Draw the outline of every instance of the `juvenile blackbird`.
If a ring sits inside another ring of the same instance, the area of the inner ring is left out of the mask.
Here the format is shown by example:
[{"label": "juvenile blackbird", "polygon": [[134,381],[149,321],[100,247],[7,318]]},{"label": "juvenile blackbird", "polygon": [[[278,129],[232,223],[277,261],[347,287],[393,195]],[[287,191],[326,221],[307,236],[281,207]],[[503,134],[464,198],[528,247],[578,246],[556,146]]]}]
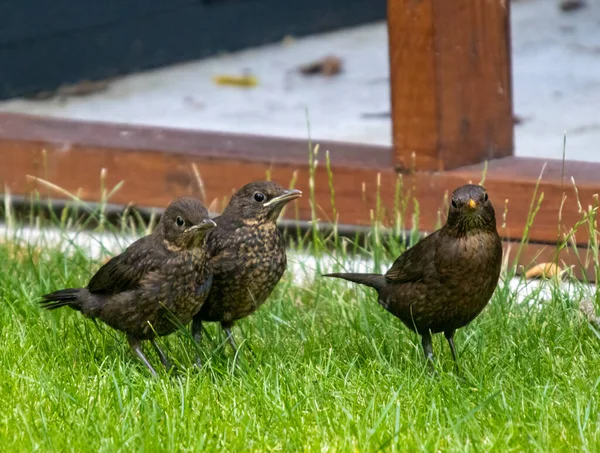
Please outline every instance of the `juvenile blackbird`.
[{"label": "juvenile blackbird", "polygon": [[377,289],[379,303],[387,310],[398,318],[409,328],[422,336],[422,345],[426,358],[433,362],[431,334],[443,332],[450,346],[453,358],[456,363],[456,353],[454,343],[454,332],[475,318],[487,304],[497,285],[501,268],[502,252],[501,241],[496,229],[495,211],[484,188],[480,186],[469,184],[457,188],[453,193],[446,224],[440,229],[425,238],[399,256],[385,275],[341,273],[324,275],[344,279]]},{"label": "juvenile blackbird", "polygon": [[284,206],[289,202],[301,196],[302,192],[298,190],[285,190],[274,182],[254,182],[246,185],[234,194],[222,215],[214,219],[217,225],[207,236],[207,245],[214,274],[213,283],[206,301],[193,320],[192,333],[196,341],[200,343],[203,321],[220,322],[234,351],[238,351],[231,330],[234,322],[253,313],[264,303],[284,273],[287,263],[286,251],[284,239],[276,226],[276,221]]},{"label": "juvenile blackbird", "polygon": [[206,232],[217,225],[208,216],[208,211],[199,200],[191,198],[179,198],[168,206],[153,233],[136,241],[123,252],[103,265],[91,279],[87,287],[64,289],[43,296],[42,307],[52,309],[67,306],[79,311],[87,317],[101,320],[110,326],[127,334],[129,345],[154,376],[156,372],[141,349],[141,340],[150,340],[165,368],[171,368],[170,362],[154,340],[156,336],[168,335],[177,329],[176,317],[182,324],[187,324],[198,311],[205,300],[212,282],[212,272],[209,264],[205,243]]}]

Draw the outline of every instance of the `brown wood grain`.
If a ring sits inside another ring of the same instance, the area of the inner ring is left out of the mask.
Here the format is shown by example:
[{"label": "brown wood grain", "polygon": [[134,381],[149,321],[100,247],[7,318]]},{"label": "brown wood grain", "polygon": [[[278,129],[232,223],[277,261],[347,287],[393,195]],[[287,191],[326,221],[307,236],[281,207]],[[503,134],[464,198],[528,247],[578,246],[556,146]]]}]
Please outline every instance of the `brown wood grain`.
[{"label": "brown wood grain", "polygon": [[576,250],[571,247],[563,249],[558,252],[555,246],[544,244],[527,244],[518,255],[519,248],[519,244],[515,242],[504,241],[503,246],[503,257],[507,266],[511,268],[516,265],[517,275],[522,275],[534,266],[539,264],[548,263],[556,263],[562,271],[570,267],[573,276],[581,281],[588,282],[597,282],[598,278],[597,271],[593,263],[592,250],[580,246]]},{"label": "brown wood grain", "polygon": [[[215,152],[227,148],[232,139],[228,135],[193,131],[161,130],[160,135],[151,128],[143,128],[145,136],[120,133],[124,130],[138,131],[126,126],[52,120],[48,123],[37,118],[16,116],[8,129],[5,114],[0,120],[0,184],[6,184],[14,193],[25,195],[37,188],[43,195],[64,198],[61,194],[42,187],[26,177],[31,174],[45,179],[88,200],[98,200],[101,196],[100,172],[106,168],[106,185],[109,189],[121,181],[125,184],[112,198],[112,202],[122,204],[133,203],[145,206],[164,206],[175,196],[200,193],[191,166],[194,162],[200,171],[206,191],[206,202],[221,201],[246,182],[265,178],[268,171],[274,179],[285,185],[296,177],[296,186],[306,193],[298,204],[300,219],[310,219],[308,157],[300,151],[306,146],[305,141],[245,136],[237,152]],[[363,147],[361,151],[354,145],[330,143],[338,221],[345,224],[368,225],[380,192],[385,221],[392,221],[396,181],[401,178],[406,191],[420,203],[419,227],[431,232],[445,212],[444,195],[461,184],[481,181],[483,165],[476,165],[438,173],[417,172],[400,175],[382,163],[386,158],[372,156],[391,149]],[[570,178],[576,181],[582,206],[587,209],[600,189],[600,164],[571,162],[549,161],[511,157],[490,161],[487,173],[486,186],[494,203],[501,225],[506,199],[508,208],[505,227],[500,229],[505,238],[520,239],[524,230],[537,178],[545,164],[547,166],[539,187],[545,198],[530,231],[530,240],[551,243],[557,241],[559,212],[563,194],[568,195],[562,211],[561,229],[563,234],[582,217]],[[330,201],[329,178],[322,149],[315,175],[315,194],[318,214],[322,221],[334,221]],[[413,203],[409,203],[404,225],[411,228]],[[580,244],[586,244],[587,235],[582,232],[575,237]],[[240,159],[237,154],[244,150],[253,150]],[[382,185],[376,187],[379,176]],[[62,129],[64,136],[57,135]]]},{"label": "brown wood grain", "polygon": [[[190,164],[195,163],[200,170],[206,191],[205,203],[219,213],[232,192],[248,181],[264,179],[270,164],[263,162],[242,162],[214,159],[203,160],[185,155],[142,151],[124,153],[117,150],[83,147],[73,147],[65,152],[59,146],[0,141],[0,180],[8,185],[14,194],[29,195],[36,189],[43,197],[66,198],[62,193],[47,189],[24,175],[36,175],[52,182],[86,200],[97,201],[101,198],[100,171],[107,168],[105,183],[109,190],[121,181],[125,181],[124,187],[111,198],[112,203],[164,207],[176,196],[187,195],[201,196]],[[388,224],[392,217],[394,190],[397,175],[389,170],[378,172],[371,169],[342,167],[334,169],[334,181],[339,223],[369,225],[371,211],[375,209],[378,173],[381,178],[381,196],[384,213],[384,223]],[[522,233],[530,202],[534,180],[521,180],[514,182],[489,174],[486,185],[496,207],[500,234],[513,242],[504,246],[511,264],[514,259]],[[443,174],[420,173],[403,177],[404,186],[419,202],[420,211],[419,224],[423,231],[432,231],[445,216],[444,193],[463,183],[479,181],[480,171],[461,172],[456,171]],[[559,200],[563,193],[556,188],[557,181],[550,179],[539,187],[547,195],[531,231],[530,241],[545,241],[551,244],[530,243],[525,248],[518,262],[525,270],[536,263],[555,261],[555,242],[557,234]],[[297,202],[298,218],[310,221],[308,168],[282,164],[271,167],[272,178],[286,185],[297,171],[297,187],[304,191],[304,197]],[[327,173],[321,168],[315,173],[315,194],[318,216],[323,222],[333,221]],[[574,265],[576,277],[596,281],[596,275],[587,251],[580,247],[581,260],[570,250],[561,251],[559,262]],[[563,214],[563,231],[579,219],[571,188],[567,185],[565,189],[570,200]],[[600,180],[592,187],[587,180],[585,189],[580,191],[581,198],[588,201],[600,188]],[[409,204],[404,227],[412,227],[413,204]],[[504,228],[502,217],[505,197],[509,200],[508,217]],[[296,218],[296,209],[286,210],[286,218]],[[577,237],[584,246],[588,235],[578,233]],[[518,162],[514,164],[520,168],[525,163],[535,166],[534,162]]]},{"label": "brown wood grain", "polygon": [[388,18],[394,153],[397,168],[440,171],[512,155],[513,145],[513,131],[511,73],[509,35],[509,1],[501,0],[478,1],[468,0],[388,0]]},{"label": "brown wood grain", "polygon": [[[436,63],[434,53],[433,7],[432,1],[388,0],[388,26],[392,117],[393,125],[392,129],[396,166],[402,169],[410,168],[415,164],[418,169],[438,169],[439,165],[437,116],[438,112],[436,86]],[[413,153],[416,153],[416,162],[413,162]]]},{"label": "brown wood grain", "polygon": [[[171,153],[206,159],[213,158],[225,158],[246,161],[250,160],[273,161],[294,164],[306,164],[309,139],[303,140],[263,136],[257,141],[254,136],[240,134],[193,130],[70,120],[9,113],[0,113],[0,137],[7,140],[26,141],[54,144],[66,149],[72,145],[116,149],[124,151],[160,151],[167,150]],[[322,157],[328,149],[344,150],[331,155],[332,163],[339,165],[358,165],[373,168],[390,168],[393,162],[389,147],[384,146],[343,143],[331,141],[319,141]]]}]

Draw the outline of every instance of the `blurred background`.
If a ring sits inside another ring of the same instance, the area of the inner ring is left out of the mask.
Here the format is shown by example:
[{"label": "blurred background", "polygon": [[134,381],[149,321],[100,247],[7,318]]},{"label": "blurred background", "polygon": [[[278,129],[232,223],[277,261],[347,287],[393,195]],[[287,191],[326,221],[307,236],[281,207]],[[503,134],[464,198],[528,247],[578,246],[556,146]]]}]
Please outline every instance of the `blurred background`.
[{"label": "blurred background", "polygon": [[[24,113],[62,118],[298,138],[308,138],[307,115],[312,136],[317,139],[391,146],[391,130],[388,44],[385,0],[261,1],[249,0],[159,1],[54,1],[26,0],[0,4],[0,112]],[[600,161],[597,147],[600,142],[600,2],[596,0],[512,0],[511,11],[513,100],[515,119],[515,155],[561,159],[563,134],[567,130],[567,160]]]}]

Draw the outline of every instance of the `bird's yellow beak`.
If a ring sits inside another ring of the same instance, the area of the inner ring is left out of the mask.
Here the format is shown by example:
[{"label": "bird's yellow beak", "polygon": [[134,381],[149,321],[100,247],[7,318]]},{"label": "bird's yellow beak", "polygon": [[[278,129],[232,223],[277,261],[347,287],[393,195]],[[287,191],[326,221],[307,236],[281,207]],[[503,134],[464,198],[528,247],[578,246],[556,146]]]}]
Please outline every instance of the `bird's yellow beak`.
[{"label": "bird's yellow beak", "polygon": [[263,204],[264,208],[269,206],[274,205],[284,204],[289,202],[302,196],[302,192],[299,190],[285,190],[282,194],[270,200]]},{"label": "bird's yellow beak", "polygon": [[477,205],[476,201],[472,199],[470,199],[468,203],[468,207],[471,209],[475,209]]},{"label": "bird's yellow beak", "polygon": [[198,231],[202,231],[211,229],[215,227],[216,227],[216,223],[212,220],[208,219],[203,219],[199,224],[195,225],[192,226],[186,229],[186,232],[190,232],[198,230]]}]

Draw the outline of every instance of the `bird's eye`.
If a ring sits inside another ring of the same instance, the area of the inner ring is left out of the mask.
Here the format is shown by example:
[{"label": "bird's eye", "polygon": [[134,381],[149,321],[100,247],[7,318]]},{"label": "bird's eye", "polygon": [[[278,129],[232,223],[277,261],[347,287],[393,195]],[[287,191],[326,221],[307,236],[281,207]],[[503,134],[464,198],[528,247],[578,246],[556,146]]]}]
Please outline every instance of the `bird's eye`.
[{"label": "bird's eye", "polygon": [[258,192],[254,194],[254,198],[257,202],[261,202],[265,199],[265,195],[259,192]]},{"label": "bird's eye", "polygon": [[179,227],[183,226],[185,222],[184,223],[184,219],[180,216],[179,215],[176,219],[176,223]]},{"label": "bird's eye", "polygon": [[457,204],[455,200],[452,200],[451,205],[452,203],[452,207],[457,208]]},{"label": "bird's eye", "polygon": [[484,196],[484,201],[487,202],[488,200],[488,196],[487,191]]}]

